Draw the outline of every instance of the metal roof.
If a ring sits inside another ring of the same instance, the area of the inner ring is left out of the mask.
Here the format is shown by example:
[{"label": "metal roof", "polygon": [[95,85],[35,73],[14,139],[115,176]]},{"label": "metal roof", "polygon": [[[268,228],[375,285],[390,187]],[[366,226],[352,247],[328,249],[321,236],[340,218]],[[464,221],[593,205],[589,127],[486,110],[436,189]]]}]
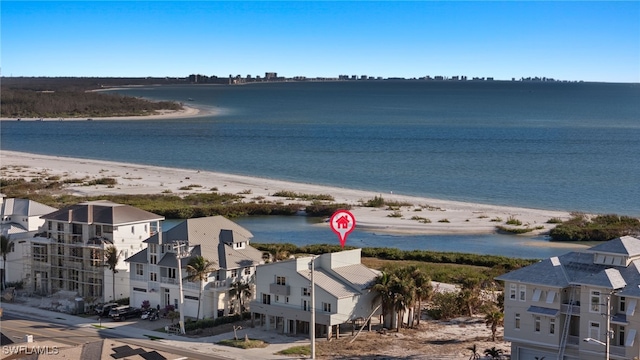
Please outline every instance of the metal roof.
[{"label": "metal roof", "polygon": [[56,208],[30,200],[26,199],[10,198],[6,198],[8,199],[3,199],[1,209],[1,216],[39,216],[48,214],[57,210]]},{"label": "metal roof", "polygon": [[[314,272],[314,279],[315,285],[321,288],[337,298],[352,297],[361,293],[355,289],[346,282],[340,280],[331,274],[327,270],[320,268],[316,268]],[[310,272],[306,270],[304,271],[298,271],[298,274],[310,280]]]},{"label": "metal roof", "polygon": [[352,284],[356,287],[361,290],[365,289],[373,282],[374,282],[378,274],[376,272],[361,264],[354,264],[341,267],[338,267],[331,269],[341,277]]},{"label": "metal roof", "polygon": [[548,316],[555,317],[558,315],[559,311],[558,309],[547,308],[543,307],[535,306],[530,306],[527,310],[527,312]]}]

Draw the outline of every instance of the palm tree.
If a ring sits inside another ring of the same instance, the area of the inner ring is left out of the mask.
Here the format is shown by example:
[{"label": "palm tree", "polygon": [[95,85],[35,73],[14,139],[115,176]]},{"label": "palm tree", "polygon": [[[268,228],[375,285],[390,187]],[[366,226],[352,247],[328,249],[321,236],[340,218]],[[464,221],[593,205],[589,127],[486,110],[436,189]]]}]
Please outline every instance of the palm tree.
[{"label": "palm tree", "polygon": [[415,290],[418,304],[417,313],[417,325],[419,325],[421,316],[422,306],[422,301],[430,299],[433,293],[433,288],[431,284],[431,279],[423,272],[419,269],[415,269],[412,275],[415,285]]},{"label": "palm tree", "polygon": [[11,242],[8,237],[4,236],[5,235],[0,235],[0,253],[2,256],[3,262],[2,277],[0,280],[2,282],[1,287],[2,290],[4,290],[6,286],[6,269],[7,255],[9,252],[11,246]]},{"label": "palm tree", "polygon": [[402,325],[403,321],[402,321],[405,310],[413,306],[415,299],[415,287],[412,278],[405,276],[401,278],[396,275],[392,277],[391,281],[390,290],[392,297],[393,310],[397,313],[397,319],[396,330],[398,333]]},{"label": "palm tree", "polygon": [[392,277],[390,273],[384,271],[376,277],[374,284],[370,290],[376,293],[374,301],[380,301],[381,303],[383,322],[383,327],[390,329],[392,325],[391,317],[393,309],[393,299],[390,286]]},{"label": "palm tree", "polygon": [[478,305],[480,301],[480,284],[478,279],[465,279],[462,283],[462,288],[460,292],[460,298],[464,305],[467,311],[469,317],[473,316],[473,311]]},{"label": "palm tree", "polygon": [[491,357],[493,359],[498,359],[502,356],[503,352],[503,350],[501,349],[497,349],[496,347],[492,347],[492,348],[484,350],[484,354]]},{"label": "palm tree", "polygon": [[480,354],[478,353],[478,349],[476,344],[472,345],[474,346],[468,347],[466,348],[471,351],[472,351],[472,355],[470,356],[469,360],[477,360],[480,358]]},{"label": "palm tree", "polygon": [[488,311],[485,315],[485,322],[487,327],[491,328],[492,336],[492,341],[495,342],[498,325],[499,326],[503,325],[504,315],[501,311],[495,308]]},{"label": "palm tree", "polygon": [[200,281],[200,292],[198,302],[198,306],[197,315],[196,319],[199,319],[200,310],[201,304],[201,300],[205,282],[208,278],[209,274],[219,269],[218,268],[216,262],[208,260],[201,256],[195,256],[190,259],[186,267],[188,275],[183,279],[193,282]]},{"label": "palm tree", "polygon": [[[250,298],[252,294],[251,285],[248,283],[239,280],[231,284],[229,292],[229,297],[234,298],[238,301],[238,308],[241,313],[244,309],[244,299]],[[235,314],[235,308],[234,311]]]},{"label": "palm tree", "polygon": [[117,267],[119,260],[120,254],[122,254],[118,250],[114,245],[109,245],[105,250],[104,257],[105,255],[105,262],[107,266],[112,272],[112,282],[113,300],[116,301],[115,282],[115,275],[118,271],[116,267]]}]

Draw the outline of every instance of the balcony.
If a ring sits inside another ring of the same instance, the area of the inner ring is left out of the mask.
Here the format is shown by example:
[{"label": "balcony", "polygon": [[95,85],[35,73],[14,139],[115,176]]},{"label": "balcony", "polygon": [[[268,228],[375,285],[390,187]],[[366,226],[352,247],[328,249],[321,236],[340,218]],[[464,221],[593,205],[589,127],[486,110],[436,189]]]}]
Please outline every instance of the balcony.
[{"label": "balcony", "polygon": [[208,283],[208,286],[214,288],[221,288],[228,287],[229,285],[229,281],[225,280],[218,280]]},{"label": "balcony", "polygon": [[574,315],[580,315],[580,302],[573,302],[575,303],[571,304],[566,303],[561,305],[561,313],[565,314]]},{"label": "balcony", "polygon": [[290,286],[286,285],[272,284],[270,284],[269,292],[276,295],[289,296],[290,294]]},{"label": "balcony", "polygon": [[178,284],[178,280],[176,278],[162,277],[161,278],[161,283],[177,285]]}]

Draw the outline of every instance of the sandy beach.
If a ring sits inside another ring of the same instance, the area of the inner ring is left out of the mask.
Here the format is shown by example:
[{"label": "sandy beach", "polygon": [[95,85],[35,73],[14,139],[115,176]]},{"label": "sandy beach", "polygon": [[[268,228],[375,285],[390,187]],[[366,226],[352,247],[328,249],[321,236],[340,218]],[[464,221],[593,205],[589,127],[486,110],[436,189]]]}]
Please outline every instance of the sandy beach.
[{"label": "sandy beach", "polygon": [[[195,117],[215,115],[215,110],[199,108],[184,105],[182,110],[158,110],[153,114],[141,116],[125,116],[103,117],[88,117],[66,118],[20,118],[19,121],[77,121],[98,120],[102,121],[139,120],[152,120],[184,118],[191,118]],[[13,118],[1,117],[0,121],[16,121],[19,119]]]},{"label": "sandy beach", "polygon": [[[117,180],[116,186],[68,184],[65,190],[78,196],[112,194],[150,194],[171,193],[181,195],[217,191],[223,193],[242,194],[246,202],[253,201],[293,202],[305,204],[303,200],[292,200],[272,195],[279,191],[291,191],[304,194],[327,194],[333,196],[336,203],[350,204],[359,229],[373,231],[412,234],[480,234],[496,232],[496,225],[508,226],[505,222],[510,218],[519,220],[523,225],[518,226],[538,229],[522,236],[533,235],[550,230],[555,225],[546,223],[551,218],[569,219],[570,214],[566,212],[492,205],[452,201],[387,193],[383,193],[284,181],[214,172],[172,168],[86,159],[42,155],[10,151],[0,151],[1,178],[23,178],[27,180],[38,177],[59,176],[61,180],[70,178],[91,179],[109,177]],[[361,205],[379,195],[388,201],[408,204],[399,208],[391,209],[387,207],[374,208]]]}]

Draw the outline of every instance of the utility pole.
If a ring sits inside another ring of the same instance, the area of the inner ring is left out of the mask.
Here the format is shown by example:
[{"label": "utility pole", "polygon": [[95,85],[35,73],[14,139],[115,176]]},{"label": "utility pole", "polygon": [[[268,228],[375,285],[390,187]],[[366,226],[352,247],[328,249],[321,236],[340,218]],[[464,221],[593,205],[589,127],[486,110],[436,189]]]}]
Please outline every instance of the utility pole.
[{"label": "utility pole", "polygon": [[311,260],[311,301],[311,314],[310,329],[311,351],[311,359],[314,360],[315,358],[315,293],[314,270],[314,265],[315,255]]},{"label": "utility pole", "polygon": [[611,294],[608,294],[606,300],[606,328],[605,351],[605,360],[609,360],[610,358],[610,352],[611,330],[611,324],[610,326],[611,318]]},{"label": "utility pole", "polygon": [[[178,270],[179,292],[179,300],[180,304],[179,311],[180,318],[179,322],[181,335],[185,335],[184,318],[184,301],[183,288],[181,266],[182,262],[181,261],[183,258],[188,257],[188,244],[184,241],[177,241],[173,248],[176,250],[176,257],[178,261]],[[186,250],[184,249],[186,246]]]}]

